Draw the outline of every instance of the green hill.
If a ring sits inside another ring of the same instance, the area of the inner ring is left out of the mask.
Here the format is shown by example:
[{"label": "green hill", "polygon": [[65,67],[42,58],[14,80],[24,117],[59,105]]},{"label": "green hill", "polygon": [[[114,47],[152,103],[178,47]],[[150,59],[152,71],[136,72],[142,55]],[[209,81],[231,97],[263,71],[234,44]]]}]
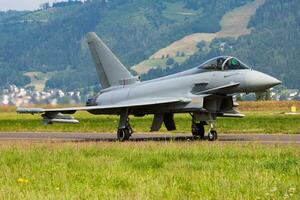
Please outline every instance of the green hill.
[{"label": "green hill", "polygon": [[[116,54],[128,67],[143,61],[158,50],[187,35],[195,33],[214,33],[220,31],[220,20],[225,13],[252,0],[163,0],[95,0],[80,4],[65,4],[46,9],[33,12],[0,12],[0,88],[8,83],[23,86],[30,83],[30,78],[23,75],[28,72],[44,72],[52,75],[46,83],[47,88],[60,88],[69,90],[81,88],[98,84],[94,67],[84,39],[85,34],[90,31],[96,31]],[[219,38],[212,41],[208,48],[200,49],[184,63],[179,65],[175,63],[172,68],[165,70],[151,70],[145,78],[151,78],[183,70],[194,66],[209,58],[221,54],[227,54],[236,56],[258,69],[281,78],[289,88],[299,88],[299,70],[297,70],[299,50],[299,7],[300,2],[296,0],[280,0],[276,1],[268,0],[252,18],[248,26],[253,29],[250,35],[242,36],[237,39]],[[224,53],[218,49],[221,42],[226,42],[226,47]]]},{"label": "green hill", "polygon": [[47,83],[47,87],[57,87],[67,89],[72,89],[97,84],[98,82],[92,62],[83,39],[87,32],[95,30],[128,67],[137,63],[148,57],[159,49],[189,34],[200,32],[215,32],[220,29],[219,22],[221,18],[227,11],[244,4],[251,0],[230,0],[225,2],[220,0],[204,0],[200,1],[190,0],[119,0],[109,1],[96,0],[82,4],[51,8],[9,17],[0,21],[0,87],[10,82],[19,85],[27,85],[31,79],[22,75],[30,71],[57,72]]}]

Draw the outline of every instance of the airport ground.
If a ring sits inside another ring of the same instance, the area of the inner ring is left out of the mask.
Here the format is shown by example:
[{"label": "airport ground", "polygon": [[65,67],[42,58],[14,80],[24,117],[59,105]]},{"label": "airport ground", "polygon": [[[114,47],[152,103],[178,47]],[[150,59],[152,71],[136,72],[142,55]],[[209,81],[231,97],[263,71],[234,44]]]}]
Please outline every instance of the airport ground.
[{"label": "airport ground", "polygon": [[[299,111],[299,102],[283,102],[277,103],[271,102],[241,103],[240,109],[248,116],[243,119],[221,119],[218,123],[218,131],[226,134],[220,136],[220,142],[196,141],[189,140],[188,134],[190,127],[190,118],[186,115],[177,115],[178,130],[183,138],[179,141],[172,139],[153,141],[149,140],[145,141],[141,140],[122,143],[111,140],[107,141],[99,140],[76,140],[52,141],[50,135],[56,136],[58,131],[67,136],[82,132],[81,136],[86,134],[86,138],[95,138],[103,132],[108,133],[114,133],[117,122],[117,117],[99,116],[93,116],[81,113],[76,116],[82,123],[78,125],[57,125],[46,127],[42,125],[38,116],[30,116],[16,115],[13,108],[2,108],[0,119],[0,133],[8,135],[20,135],[21,140],[0,140],[0,199],[300,199],[300,151],[298,142],[300,130],[300,116],[281,114],[290,111],[290,107],[295,104]],[[139,132],[147,131],[151,123],[151,117],[132,119],[133,126]],[[256,138],[266,138],[296,138],[294,143],[280,143],[281,139],[276,142],[258,142],[258,140],[240,140],[236,138]],[[50,140],[30,140],[22,138],[23,131],[24,136],[29,134],[33,138],[44,134],[36,132],[48,132]]]}]

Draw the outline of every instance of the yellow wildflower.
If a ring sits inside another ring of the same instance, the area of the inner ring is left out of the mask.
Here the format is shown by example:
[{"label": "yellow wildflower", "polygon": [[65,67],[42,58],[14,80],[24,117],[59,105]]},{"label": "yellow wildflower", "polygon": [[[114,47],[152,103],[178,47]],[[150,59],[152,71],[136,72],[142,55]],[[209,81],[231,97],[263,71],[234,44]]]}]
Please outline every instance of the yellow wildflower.
[{"label": "yellow wildflower", "polygon": [[20,183],[23,183],[24,181],[24,179],[22,178],[18,178],[18,180],[16,180]]},{"label": "yellow wildflower", "polygon": [[17,182],[20,183],[28,183],[30,181],[28,179],[22,178],[18,178]]}]

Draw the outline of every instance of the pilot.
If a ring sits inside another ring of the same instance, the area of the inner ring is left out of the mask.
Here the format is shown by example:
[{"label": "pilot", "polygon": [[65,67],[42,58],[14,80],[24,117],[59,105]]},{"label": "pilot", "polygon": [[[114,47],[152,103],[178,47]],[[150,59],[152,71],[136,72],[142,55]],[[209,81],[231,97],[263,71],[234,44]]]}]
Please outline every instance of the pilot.
[{"label": "pilot", "polygon": [[223,62],[226,60],[223,58],[218,58],[217,61],[217,69],[220,70],[222,69]]}]

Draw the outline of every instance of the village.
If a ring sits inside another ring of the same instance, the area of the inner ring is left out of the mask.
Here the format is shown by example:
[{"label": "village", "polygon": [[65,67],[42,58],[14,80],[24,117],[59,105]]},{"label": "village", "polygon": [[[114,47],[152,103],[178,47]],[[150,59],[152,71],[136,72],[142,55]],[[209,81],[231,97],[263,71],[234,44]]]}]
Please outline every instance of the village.
[{"label": "village", "polygon": [[[73,91],[69,92],[63,91],[59,89],[54,90],[54,89],[42,91],[36,91],[26,88],[18,87],[14,85],[7,85],[4,89],[0,90],[0,105],[3,106],[9,105],[14,106],[22,106],[38,104],[45,104],[54,105],[65,104],[63,105],[69,104],[74,105],[85,104],[88,98],[94,95],[92,91],[87,94],[83,94],[82,92],[78,91]],[[282,101],[286,100],[290,101],[295,100],[300,100],[300,91],[295,89],[287,89],[281,90],[272,88],[269,93],[269,99],[271,100]],[[234,97],[238,100],[253,101],[258,100],[255,94],[242,94]]]},{"label": "village", "polygon": [[66,104],[80,104],[84,103],[87,99],[87,96],[83,96],[80,91],[69,92],[65,92],[61,90],[34,91],[29,89],[22,88],[18,88],[18,87],[14,85],[10,85],[0,91],[0,106],[10,105],[13,106],[20,106],[38,104],[47,104],[51,105]]}]

